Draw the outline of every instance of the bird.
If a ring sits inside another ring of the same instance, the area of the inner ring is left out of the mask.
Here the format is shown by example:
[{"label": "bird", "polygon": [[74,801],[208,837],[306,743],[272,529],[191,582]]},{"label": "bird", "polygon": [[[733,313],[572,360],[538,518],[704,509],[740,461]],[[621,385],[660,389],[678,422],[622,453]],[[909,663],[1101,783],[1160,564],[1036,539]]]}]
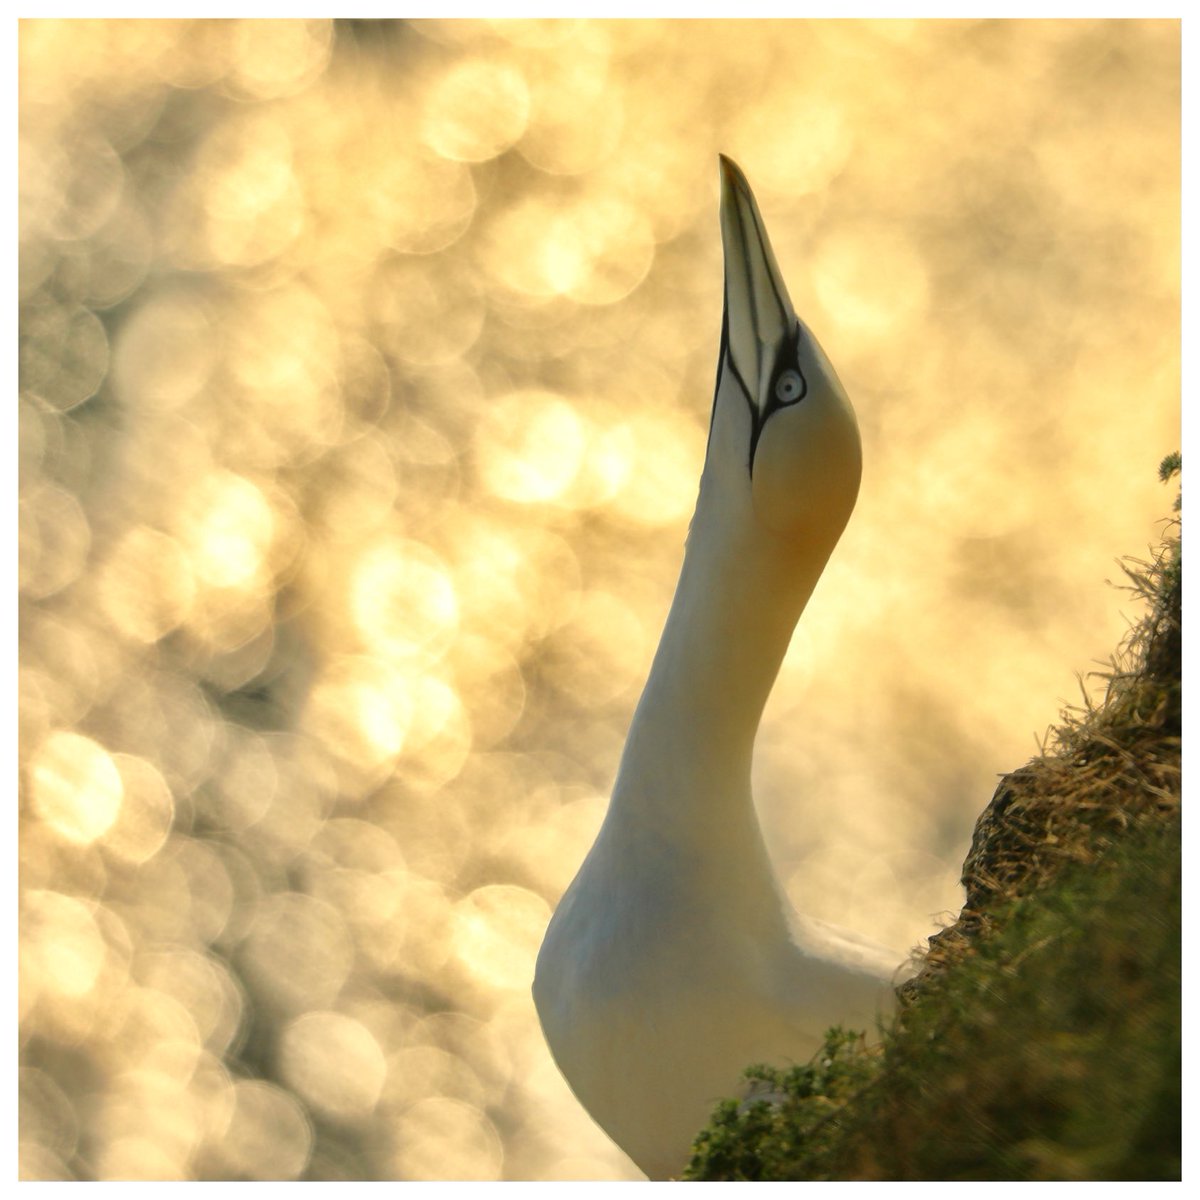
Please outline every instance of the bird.
[{"label": "bird", "polygon": [[532,996],[550,1053],[575,1096],[597,1123],[650,1179],[676,1178],[688,1164],[692,1142],[720,1100],[737,1092],[747,1065],[806,1063],[834,1024],[872,1032],[891,1009],[905,956],[846,930],[795,912],[778,882],[750,793],[752,749],[762,713],[794,629],[855,506],[861,475],[861,440],[852,404],[827,355],[794,310],[753,193],[739,166],[720,155],[720,221],[724,260],[724,307],[715,391],[696,507],[686,540],[678,585],[624,747],[606,814],[591,848],[551,917],[535,965]]}]

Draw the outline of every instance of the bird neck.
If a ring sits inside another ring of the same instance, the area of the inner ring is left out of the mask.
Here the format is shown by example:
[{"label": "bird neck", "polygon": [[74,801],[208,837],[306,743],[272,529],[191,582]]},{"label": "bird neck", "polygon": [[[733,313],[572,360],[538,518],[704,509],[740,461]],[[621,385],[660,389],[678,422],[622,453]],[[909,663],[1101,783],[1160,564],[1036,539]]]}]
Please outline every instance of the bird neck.
[{"label": "bird neck", "polygon": [[818,538],[809,543],[782,538],[764,529],[755,519],[748,481],[731,471],[723,473],[711,463],[706,466],[677,588],[650,674],[634,717],[613,796],[613,812],[629,811],[638,821],[675,830],[709,828],[701,818],[711,813],[724,823],[711,828],[728,831],[728,822],[740,812],[754,821],[749,779],[753,744],[762,713],[798,619],[819,578],[836,539]]}]

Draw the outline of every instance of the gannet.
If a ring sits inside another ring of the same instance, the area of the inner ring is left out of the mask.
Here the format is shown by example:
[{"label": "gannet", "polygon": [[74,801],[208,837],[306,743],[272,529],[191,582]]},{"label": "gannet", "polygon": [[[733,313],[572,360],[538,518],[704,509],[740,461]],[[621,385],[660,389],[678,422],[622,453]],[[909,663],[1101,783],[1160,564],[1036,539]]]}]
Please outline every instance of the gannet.
[{"label": "gannet", "polygon": [[751,796],[751,751],[764,706],[797,622],[855,505],[861,473],[861,440],[848,396],[812,332],[795,314],[752,192],[740,168],[721,155],[721,226],[725,265],[724,318],[706,458],[678,585],[645,688],[633,718],[605,819],[593,845],[551,919],[537,961],[532,994],[551,1054],[577,1099],[620,1148],[651,1178],[676,1178],[688,1163],[690,1145],[719,1099],[738,1093],[744,1068],[757,1061],[785,1065],[808,1061],[835,1023],[873,1033],[894,999],[893,984],[904,955],[793,911],[772,869]]}]

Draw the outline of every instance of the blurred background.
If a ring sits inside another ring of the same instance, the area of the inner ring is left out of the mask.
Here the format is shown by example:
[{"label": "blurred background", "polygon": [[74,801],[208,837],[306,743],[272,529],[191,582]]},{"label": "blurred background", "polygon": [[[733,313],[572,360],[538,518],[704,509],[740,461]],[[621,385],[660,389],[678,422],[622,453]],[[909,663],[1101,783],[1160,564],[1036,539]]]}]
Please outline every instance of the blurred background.
[{"label": "blurred background", "polygon": [[1147,552],[1171,506],[1156,464],[1179,445],[1180,62],[1178,22],[34,21],[20,23],[20,1172],[25,1179],[622,1179],[638,1174],[576,1105],[545,1051],[528,991],[548,916],[593,838],[674,584],[703,457],[722,311],[717,151],[734,156],[754,186],[795,304],[827,349],[855,403],[864,438],[865,478],[857,512],[796,634],[759,737],[755,790],[778,870],[797,906],[905,950],[957,913],[959,871],[975,817],[1137,615],[1114,560]]}]

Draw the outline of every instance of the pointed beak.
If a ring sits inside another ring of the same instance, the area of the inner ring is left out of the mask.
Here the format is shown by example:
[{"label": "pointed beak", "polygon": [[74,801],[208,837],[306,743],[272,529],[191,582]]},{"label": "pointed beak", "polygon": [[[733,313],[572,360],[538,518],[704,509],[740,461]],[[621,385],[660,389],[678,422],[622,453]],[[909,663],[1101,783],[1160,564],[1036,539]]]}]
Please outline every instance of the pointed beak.
[{"label": "pointed beak", "polygon": [[725,273],[725,307],[728,359],[761,418],[766,412],[772,369],[781,346],[796,328],[796,315],[777,264],[758,206],[742,171],[732,160],[721,154],[721,220]]}]

